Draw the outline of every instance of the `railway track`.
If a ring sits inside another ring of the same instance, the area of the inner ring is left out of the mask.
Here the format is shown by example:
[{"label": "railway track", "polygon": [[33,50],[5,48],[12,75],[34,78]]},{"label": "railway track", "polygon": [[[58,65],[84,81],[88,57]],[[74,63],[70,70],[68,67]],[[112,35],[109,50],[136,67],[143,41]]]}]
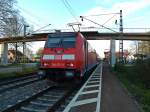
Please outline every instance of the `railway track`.
[{"label": "railway track", "polygon": [[10,79],[5,81],[5,80],[0,82],[0,86],[5,85],[16,82],[22,80],[24,80],[38,76],[36,74],[32,73],[33,74],[29,75],[17,78],[13,79]]},{"label": "railway track", "polygon": [[37,76],[38,75],[31,75],[33,76],[28,76],[24,77],[9,81],[1,83],[0,86],[0,93],[7,91],[9,91],[11,89],[17,88],[23,86],[25,86],[26,85],[34,82],[40,80]]},{"label": "railway track", "polygon": [[52,84],[47,83],[47,81],[45,80],[40,80],[26,85],[24,86],[9,90],[9,91],[2,92],[0,95],[0,112],[1,112],[8,108],[8,107],[12,107],[12,106],[17,104],[17,103],[29,98],[30,97],[36,94],[41,91],[43,91],[51,86]]},{"label": "railway track", "polygon": [[46,111],[53,112],[60,112],[64,111],[64,110],[74,97],[82,85],[84,83],[76,85],[73,83],[68,83],[67,86],[54,83],[47,83],[47,81],[45,80],[39,80],[39,81],[31,83],[22,87],[21,86],[16,89],[4,92],[5,93],[0,94],[0,111],[3,112],[48,112]]},{"label": "railway track", "polygon": [[76,90],[71,94],[70,95],[67,99],[66,97],[66,99],[59,107],[55,109],[55,112],[63,112],[63,111],[73,98],[77,92],[78,89]]},{"label": "railway track", "polygon": [[[61,86],[52,85],[48,87],[43,90],[40,91],[25,99],[21,101],[18,101],[16,104],[9,107],[2,111],[3,112],[15,112],[13,111],[18,112],[39,112],[56,111],[58,108],[63,109],[64,106],[63,105],[68,104],[70,100],[71,100],[73,96],[76,92],[75,86],[69,87],[71,86],[67,87]],[[65,104],[62,105],[62,103],[64,103],[65,101]]]}]

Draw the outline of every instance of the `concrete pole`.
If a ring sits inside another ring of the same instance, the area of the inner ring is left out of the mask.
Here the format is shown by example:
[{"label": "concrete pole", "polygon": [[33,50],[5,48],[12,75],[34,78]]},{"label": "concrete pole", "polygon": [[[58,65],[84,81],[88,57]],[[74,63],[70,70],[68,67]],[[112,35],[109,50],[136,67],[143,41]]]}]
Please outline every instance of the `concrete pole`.
[{"label": "concrete pole", "polygon": [[114,67],[116,63],[116,59],[115,48],[115,44],[116,44],[115,40],[112,40],[111,38],[110,43],[110,48],[111,62],[111,67]]},{"label": "concrete pole", "polygon": [[[25,63],[25,59],[26,55],[25,51],[26,47],[26,42],[23,42],[23,63]],[[30,27],[28,25],[24,25],[24,38],[26,38],[26,31],[27,27]]]},{"label": "concrete pole", "polygon": [[3,45],[2,43],[2,53],[1,64],[3,65],[7,65],[8,63],[8,43],[4,43]]}]

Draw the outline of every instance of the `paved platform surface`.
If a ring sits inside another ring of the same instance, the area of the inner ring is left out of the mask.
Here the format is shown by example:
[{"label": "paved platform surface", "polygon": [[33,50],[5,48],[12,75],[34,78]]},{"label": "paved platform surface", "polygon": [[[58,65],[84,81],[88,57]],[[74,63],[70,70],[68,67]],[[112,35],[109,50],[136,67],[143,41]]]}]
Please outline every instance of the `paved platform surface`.
[{"label": "paved platform surface", "polygon": [[120,83],[116,76],[111,73],[110,74],[110,70],[108,64],[103,64],[103,73],[102,84],[102,88],[101,105],[101,112],[140,112],[137,107],[135,103],[134,104],[134,100],[130,98],[126,92],[120,84]]}]

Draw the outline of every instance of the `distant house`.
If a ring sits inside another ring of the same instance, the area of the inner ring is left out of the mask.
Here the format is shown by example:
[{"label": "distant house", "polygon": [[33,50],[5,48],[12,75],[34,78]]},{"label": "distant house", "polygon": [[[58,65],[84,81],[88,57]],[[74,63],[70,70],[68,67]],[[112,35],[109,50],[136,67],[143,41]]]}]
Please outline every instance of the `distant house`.
[{"label": "distant house", "polygon": [[[8,50],[8,61],[11,62],[15,62],[16,59],[20,62],[24,59],[27,60],[32,60],[33,54],[32,56],[33,52],[29,49],[27,47],[25,50],[25,56],[21,51],[17,51],[18,52],[16,53],[16,51],[14,49],[12,49]],[[1,61],[2,53],[2,44],[0,44],[0,59]],[[16,54],[17,54],[17,58],[16,55]]]},{"label": "distant house", "polygon": [[[16,58],[18,61],[22,60],[22,59],[24,55],[19,51],[16,52],[15,50],[11,49],[12,50],[8,50],[8,58],[9,62],[15,62]],[[17,58],[16,56],[17,53]]]},{"label": "distant house", "polygon": [[[22,52],[18,51],[16,52],[15,50],[11,49],[9,50],[8,51],[8,58],[9,62],[15,62],[16,59],[18,62],[22,62],[24,60],[28,61],[32,59],[32,54],[31,53],[33,52],[29,52],[29,51],[24,54],[28,54],[29,55],[24,55]],[[17,58],[16,56],[17,53]]]},{"label": "distant house", "polygon": [[138,44],[138,54],[140,54],[139,57],[141,54],[141,58],[143,56],[146,58],[150,58],[150,41],[144,41]]},{"label": "distant house", "polygon": [[[106,61],[110,61],[111,54],[109,50],[105,50],[104,53],[104,57],[105,55],[104,60]],[[126,59],[127,58],[129,54],[128,50],[124,50],[123,55],[124,58]],[[122,54],[119,52],[114,53],[116,54],[116,59],[119,59],[119,56]]]}]

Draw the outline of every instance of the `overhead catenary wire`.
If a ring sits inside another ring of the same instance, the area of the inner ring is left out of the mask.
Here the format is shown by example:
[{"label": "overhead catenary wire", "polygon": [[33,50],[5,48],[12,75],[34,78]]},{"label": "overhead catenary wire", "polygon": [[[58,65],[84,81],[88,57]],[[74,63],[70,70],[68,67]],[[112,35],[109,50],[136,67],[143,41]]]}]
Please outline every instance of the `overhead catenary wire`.
[{"label": "overhead catenary wire", "polygon": [[82,19],[84,19],[89,21],[95,24],[100,26],[101,27],[109,30],[116,33],[120,33],[116,31],[103,25],[102,25],[91,20],[86,18],[87,17],[81,16],[79,17]]},{"label": "overhead catenary wire", "polygon": [[36,23],[38,22],[38,23],[42,22],[37,18],[41,18],[39,17],[35,15],[34,15],[30,12],[25,9],[24,9],[21,7],[17,5],[15,5],[16,7],[25,13],[32,18],[34,18],[34,20],[38,21],[36,22],[31,20],[29,20],[31,23],[39,27],[41,27],[41,25]]},{"label": "overhead catenary wire", "polygon": [[77,18],[76,14],[74,10],[68,1],[69,0],[64,0],[69,7],[72,12],[72,14],[73,14],[76,21],[79,22]]},{"label": "overhead catenary wire", "polygon": [[105,13],[101,14],[91,15],[87,15],[83,17],[97,16],[101,16],[110,15],[119,14],[121,13]]},{"label": "overhead catenary wire", "polygon": [[[102,13],[104,14],[91,15],[84,16],[80,16],[80,17],[82,20],[85,19],[89,21],[102,27],[103,28],[107,29],[116,33],[118,33],[118,32],[112,29],[105,26],[103,26],[107,23],[113,18],[117,15],[121,13]],[[106,15],[114,15],[112,17],[107,20],[102,24],[97,23],[85,17],[96,16],[105,16]]]},{"label": "overhead catenary wire", "polygon": [[44,22],[44,19],[39,16],[36,15],[25,9],[17,5],[14,5],[21,10],[29,15],[37,20],[37,21],[41,22],[42,19]]},{"label": "overhead catenary wire", "polygon": [[110,21],[110,20],[116,16],[117,15],[113,15],[112,17],[105,21],[102,25],[104,25]]},{"label": "overhead catenary wire", "polygon": [[[55,32],[55,30],[67,31],[65,32],[70,31],[72,30],[68,28],[69,29],[65,28],[63,29],[42,29],[38,31],[43,32]],[[92,26],[88,27],[80,27],[81,31],[83,30],[84,32],[87,28],[87,30],[90,29],[91,30],[92,29],[97,30],[104,29],[104,28]],[[133,30],[131,29],[135,30],[139,30],[137,29],[142,30],[140,29],[146,30],[144,29],[150,30],[150,28],[141,28],[143,27],[139,28],[141,27],[136,28],[132,27],[132,28],[127,27],[129,28],[125,27],[127,28],[123,28],[128,30],[129,29]],[[112,27],[109,29],[114,29],[115,30],[119,28]],[[36,32],[37,32],[37,31],[36,30]],[[147,31],[147,33],[148,33],[148,32]]]},{"label": "overhead catenary wire", "polygon": [[75,12],[70,4],[67,0],[61,0],[64,5],[68,11],[73,17],[77,22],[79,22],[76,16]]},{"label": "overhead catenary wire", "polygon": [[36,31],[40,31],[45,28],[51,25],[52,24],[47,24],[49,25],[46,25],[32,32],[33,33],[38,32]]}]

